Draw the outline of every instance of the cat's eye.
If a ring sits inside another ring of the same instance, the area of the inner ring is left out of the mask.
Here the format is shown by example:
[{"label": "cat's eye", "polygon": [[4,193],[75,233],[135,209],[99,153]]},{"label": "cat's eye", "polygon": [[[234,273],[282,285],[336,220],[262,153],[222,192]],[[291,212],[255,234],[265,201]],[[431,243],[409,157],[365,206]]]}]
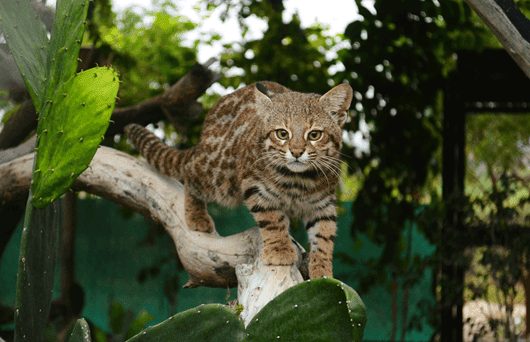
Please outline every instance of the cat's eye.
[{"label": "cat's eye", "polygon": [[289,135],[287,131],[283,129],[279,129],[277,130],[276,131],[276,135],[279,139],[284,140],[288,139]]},{"label": "cat's eye", "polygon": [[308,139],[314,141],[318,140],[320,139],[322,135],[322,131],[311,131],[308,135]]}]

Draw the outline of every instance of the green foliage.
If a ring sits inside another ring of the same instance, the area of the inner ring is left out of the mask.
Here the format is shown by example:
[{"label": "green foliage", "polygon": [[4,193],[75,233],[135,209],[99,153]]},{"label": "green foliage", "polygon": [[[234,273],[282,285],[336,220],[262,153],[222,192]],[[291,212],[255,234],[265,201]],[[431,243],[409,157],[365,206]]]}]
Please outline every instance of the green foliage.
[{"label": "green foliage", "polygon": [[121,303],[117,302],[112,304],[110,311],[110,324],[112,332],[111,341],[125,341],[140,333],[146,326],[146,324],[153,320],[154,317],[145,310],[140,311],[135,318],[133,312],[129,310],[126,311]]},{"label": "green foliage", "polygon": [[[325,29],[316,25],[305,29],[301,28],[298,16],[293,16],[288,24],[282,22],[282,12],[271,7],[268,1],[263,1],[248,7],[249,15],[254,14],[261,18],[266,17],[268,21],[268,28],[262,39],[248,41],[229,47],[228,52],[222,56],[221,63],[225,74],[233,67],[241,68],[244,72],[243,74],[224,78],[219,82],[226,87],[231,86],[237,88],[241,83],[250,84],[260,80],[272,80],[294,90],[324,94],[330,89],[328,82],[329,78],[328,69],[336,62],[326,60],[325,52],[330,50],[335,43],[334,39],[325,36]],[[246,12],[244,6],[242,11]]]},{"label": "green foliage", "polygon": [[122,331],[123,327],[123,323],[125,316],[125,311],[122,304],[118,302],[112,305],[110,309],[110,323],[111,329],[114,334],[118,334]]},{"label": "green foliage", "polygon": [[338,76],[349,80],[355,92],[354,109],[354,126],[360,126],[363,120],[373,129],[370,133],[370,155],[349,164],[353,168],[360,168],[365,174],[363,186],[353,208],[355,231],[366,231],[373,241],[386,246],[381,258],[381,265],[387,265],[398,259],[402,251],[398,244],[406,221],[412,219],[417,203],[417,194],[426,183],[429,173],[439,173],[439,164],[433,163],[432,158],[439,146],[440,114],[436,109],[440,91],[443,87],[448,70],[454,65],[452,61],[455,47],[463,45],[464,37],[469,32],[474,38],[479,30],[470,23],[471,10],[460,2],[446,1],[438,6],[432,2],[408,2],[379,0],[374,3],[376,14],[371,13],[358,1],[359,12],[365,20],[353,22],[347,27],[345,35],[351,42],[351,49],[339,50],[339,56],[347,69]]},{"label": "green foliage", "polygon": [[[359,159],[345,160],[352,168],[362,174],[362,184],[352,208],[354,220],[352,227],[352,236],[359,232],[366,233],[372,241],[382,246],[383,250],[380,259],[369,261],[366,265],[372,272],[360,276],[361,293],[378,283],[390,286],[399,277],[403,277],[407,288],[419,280],[428,264],[426,260],[418,266],[410,252],[411,240],[406,238],[406,230],[416,218],[421,199],[432,181],[441,172],[441,165],[435,157],[441,146],[441,135],[442,93],[448,76],[455,66],[454,55],[459,48],[480,48],[482,41],[483,27],[475,25],[472,11],[461,1],[443,1],[439,3],[428,1],[408,1],[378,0],[374,3],[375,13],[364,7],[361,1],[355,1],[364,20],[352,22],[346,29],[345,36],[352,46],[338,51],[339,58],[345,66],[345,70],[334,75],[336,80],[347,80],[354,90],[352,128],[366,125],[369,129],[370,151]],[[343,152],[353,155],[353,148],[346,145]]]},{"label": "green foliage", "polygon": [[37,143],[38,148],[32,187],[33,199],[33,205],[38,208],[44,207],[67,191],[76,178],[87,168],[96,151],[109,124],[109,120],[114,108],[115,98],[119,87],[118,78],[116,72],[109,68],[93,68],[72,77],[59,87],[50,103],[41,114],[37,131],[38,136]]},{"label": "green foliage", "polygon": [[88,324],[85,319],[81,318],[82,319],[78,319],[74,326],[71,334],[68,340],[68,342],[89,342],[91,341],[90,334],[90,330]]},{"label": "green foliage", "polygon": [[[519,287],[521,280],[528,276],[527,271],[530,267],[530,260],[528,256],[528,247],[530,240],[525,234],[521,234],[521,224],[527,225],[530,219],[528,208],[530,201],[530,193],[527,191],[516,200],[508,201],[520,189],[526,185],[524,180],[505,170],[496,180],[496,184],[485,191],[485,196],[477,197],[469,201],[469,205],[465,209],[467,220],[466,224],[476,229],[481,229],[482,234],[489,234],[493,239],[493,246],[478,248],[473,255],[473,266],[469,272],[469,278],[476,281],[466,280],[466,292],[470,300],[485,300],[490,303],[496,303],[506,308],[505,313],[497,316],[491,315],[486,315],[486,319],[492,328],[491,331],[483,330],[478,332],[479,336],[505,337],[512,340],[523,333],[521,327],[516,325],[512,316],[515,303],[521,300]],[[453,248],[464,248],[464,242],[459,242]],[[485,208],[490,208],[486,216],[482,210]]]},{"label": "green foliage", "polygon": [[[100,46],[106,45],[115,53],[114,64],[122,76],[123,87],[120,93],[121,102],[125,106],[134,104],[162,93],[165,91],[165,87],[170,86],[187,73],[196,61],[196,47],[189,47],[183,46],[183,36],[194,29],[196,25],[185,17],[170,14],[176,12],[177,8],[169,2],[164,2],[152,12],[145,11],[143,15],[139,15],[130,9],[126,10],[121,19],[115,25],[103,24],[99,27]],[[146,23],[145,16],[153,18],[151,23]]]},{"label": "green foliage", "polygon": [[[470,156],[468,163],[469,169],[467,173],[474,189],[479,191],[474,191],[473,196],[481,194],[485,190],[494,186],[492,180],[498,179],[503,172],[509,170],[521,178],[525,177],[527,168],[524,164],[525,148],[528,148],[528,142],[530,138],[530,122],[525,115],[499,115],[485,114],[469,116],[466,123],[466,155]],[[485,172],[480,172],[481,167],[485,167]],[[475,180],[479,174],[485,176]]]}]

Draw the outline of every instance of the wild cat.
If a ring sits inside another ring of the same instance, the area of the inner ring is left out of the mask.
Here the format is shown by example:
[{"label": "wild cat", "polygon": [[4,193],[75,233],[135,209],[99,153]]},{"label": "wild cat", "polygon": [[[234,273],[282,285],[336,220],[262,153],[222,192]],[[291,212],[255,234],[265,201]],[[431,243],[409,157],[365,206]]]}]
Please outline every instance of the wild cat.
[{"label": "wild cat", "polygon": [[191,229],[211,233],[215,231],[214,223],[207,212],[206,202],[215,202],[228,207],[234,207],[243,202],[248,207],[259,227],[264,243],[261,256],[265,263],[271,265],[292,265],[296,260],[297,255],[289,236],[289,217],[295,217],[304,222],[311,248],[310,253],[309,278],[332,277],[332,254],[336,230],[336,187],[339,181],[340,155],[342,144],[342,127],[346,121],[353,93],[349,85],[343,84],[336,86],[324,95],[308,94],[292,91],[274,82],[264,81],[247,86],[221,98],[207,114],[198,145],[183,151],[167,146],[151,132],[139,125],[131,124],[125,127],[125,132],[136,148],[156,170],[169,176],[182,180],[185,186],[185,208],[186,222]]}]

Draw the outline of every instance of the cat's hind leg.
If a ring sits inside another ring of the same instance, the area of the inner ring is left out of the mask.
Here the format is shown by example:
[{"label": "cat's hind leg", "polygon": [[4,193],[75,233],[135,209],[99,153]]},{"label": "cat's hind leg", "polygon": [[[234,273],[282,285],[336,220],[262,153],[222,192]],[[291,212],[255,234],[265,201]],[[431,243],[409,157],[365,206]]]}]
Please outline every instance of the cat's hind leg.
[{"label": "cat's hind leg", "polygon": [[205,202],[195,196],[191,194],[187,186],[185,188],[185,214],[186,222],[188,226],[191,230],[200,231],[208,233],[215,233],[215,227],[213,221],[209,215],[207,211],[207,207]]}]

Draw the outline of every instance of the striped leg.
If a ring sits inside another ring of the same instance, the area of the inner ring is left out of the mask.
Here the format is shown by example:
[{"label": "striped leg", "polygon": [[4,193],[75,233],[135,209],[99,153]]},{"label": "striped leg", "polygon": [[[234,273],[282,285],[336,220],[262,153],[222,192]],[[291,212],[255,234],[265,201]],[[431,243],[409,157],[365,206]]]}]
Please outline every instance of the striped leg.
[{"label": "striped leg", "polygon": [[336,216],[326,216],[322,217],[318,217],[307,222],[306,227],[308,234],[308,239],[311,245],[309,269],[309,275],[311,279],[317,278],[325,276],[329,277],[333,277],[332,266],[333,249],[335,236],[337,228],[336,225]]},{"label": "striped leg", "polygon": [[272,205],[263,204],[267,199],[260,194],[258,188],[253,187],[245,191],[245,201],[259,227],[264,244],[261,256],[266,265],[290,265],[294,264],[297,258],[297,254],[291,241],[289,234],[289,219],[282,211]]},{"label": "striped leg", "polygon": [[207,211],[207,207],[205,202],[197,198],[190,193],[187,187],[185,187],[185,214],[186,222],[188,226],[191,230],[200,231],[208,233],[212,233],[215,232],[215,227],[213,221],[209,215]]}]

